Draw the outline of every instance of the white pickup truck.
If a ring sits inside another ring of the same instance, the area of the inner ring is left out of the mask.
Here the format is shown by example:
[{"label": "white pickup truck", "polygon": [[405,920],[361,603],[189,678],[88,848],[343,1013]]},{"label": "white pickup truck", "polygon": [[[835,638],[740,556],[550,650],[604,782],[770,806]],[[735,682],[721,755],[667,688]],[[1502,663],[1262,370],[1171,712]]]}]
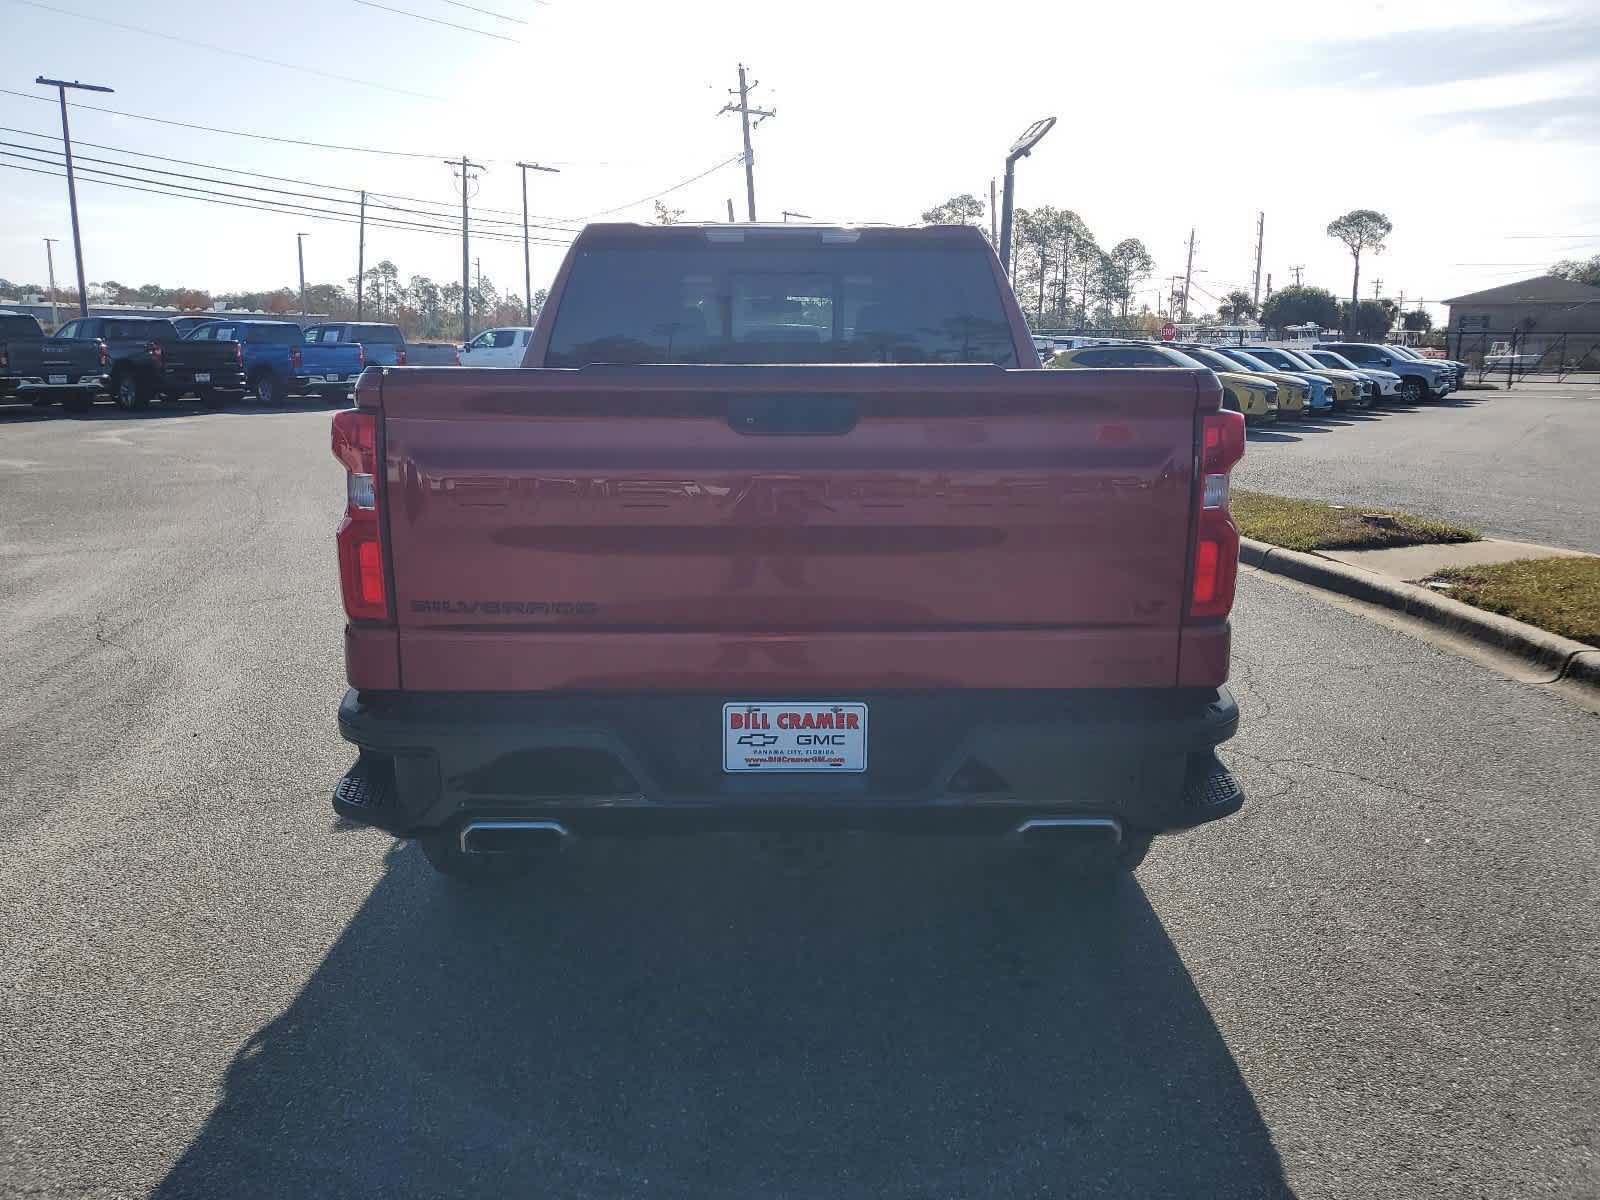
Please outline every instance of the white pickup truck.
[{"label": "white pickup truck", "polygon": [[475,337],[462,348],[461,365],[479,367],[521,367],[531,333],[532,327],[499,327],[486,330]]}]

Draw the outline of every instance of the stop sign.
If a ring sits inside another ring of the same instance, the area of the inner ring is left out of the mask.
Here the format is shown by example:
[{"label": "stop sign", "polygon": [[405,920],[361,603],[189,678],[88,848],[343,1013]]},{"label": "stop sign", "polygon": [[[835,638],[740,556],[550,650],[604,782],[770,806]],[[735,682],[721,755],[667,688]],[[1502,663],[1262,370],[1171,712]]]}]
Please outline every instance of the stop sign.
[{"label": "stop sign", "polygon": [[1172,340],[1176,337],[1177,330],[1176,326],[1173,322],[1169,321],[1162,325],[1160,332],[1160,336],[1162,340]]}]

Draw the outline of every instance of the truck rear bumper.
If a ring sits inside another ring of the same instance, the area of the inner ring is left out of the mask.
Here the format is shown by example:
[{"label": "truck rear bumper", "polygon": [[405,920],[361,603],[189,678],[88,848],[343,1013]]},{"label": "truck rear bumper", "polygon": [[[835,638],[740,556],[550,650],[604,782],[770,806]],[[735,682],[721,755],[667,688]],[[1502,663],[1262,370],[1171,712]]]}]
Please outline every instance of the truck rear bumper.
[{"label": "truck rear bumper", "polygon": [[107,376],[99,372],[83,374],[62,376],[70,382],[51,382],[50,377],[37,376],[20,378],[10,381],[16,392],[31,395],[41,395],[59,393],[76,393],[88,390],[103,391],[107,383]]},{"label": "truck rear bumper", "polygon": [[334,791],[333,806],[342,816],[404,836],[484,820],[551,820],[576,835],[646,835],[719,831],[840,830],[981,835],[1010,832],[1030,818],[1104,815],[1141,832],[1169,834],[1232,814],[1243,804],[1242,792],[1213,750],[1237,731],[1238,707],[1229,689],[1020,692],[889,692],[849,697],[869,704],[873,723],[869,771],[858,775],[810,774],[728,775],[721,771],[721,708],[730,697],[720,693],[508,695],[347,692],[339,711],[340,732],[361,754]]}]

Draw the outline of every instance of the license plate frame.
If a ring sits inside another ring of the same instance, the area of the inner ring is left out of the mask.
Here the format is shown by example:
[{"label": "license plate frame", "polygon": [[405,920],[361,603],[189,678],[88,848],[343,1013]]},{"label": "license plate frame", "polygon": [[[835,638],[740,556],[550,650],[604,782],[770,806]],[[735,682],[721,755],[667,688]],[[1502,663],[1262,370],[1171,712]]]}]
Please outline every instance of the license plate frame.
[{"label": "license plate frame", "polygon": [[47,376],[47,384],[53,386],[62,386],[69,384],[69,376],[66,374],[51,374]]},{"label": "license plate frame", "polygon": [[211,380],[211,376],[209,372],[196,372],[194,376],[194,382],[197,384],[209,384]]},{"label": "license plate frame", "polygon": [[723,770],[725,774],[784,773],[823,774],[862,774],[867,770],[869,745],[868,728],[869,707],[865,702],[833,700],[730,701],[721,707]]}]

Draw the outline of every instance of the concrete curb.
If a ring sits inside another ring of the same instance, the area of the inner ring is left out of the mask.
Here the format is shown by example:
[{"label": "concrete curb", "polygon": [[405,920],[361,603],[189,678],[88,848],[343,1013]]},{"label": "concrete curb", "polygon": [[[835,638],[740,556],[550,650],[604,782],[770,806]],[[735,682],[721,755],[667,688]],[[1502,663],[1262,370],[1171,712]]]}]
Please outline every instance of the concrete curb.
[{"label": "concrete curb", "polygon": [[1417,585],[1392,579],[1311,553],[1299,552],[1243,537],[1240,552],[1241,563],[1406,614],[1493,647],[1553,672],[1555,679],[1572,681],[1600,691],[1600,649],[1541,630],[1531,625],[1466,604]]}]

